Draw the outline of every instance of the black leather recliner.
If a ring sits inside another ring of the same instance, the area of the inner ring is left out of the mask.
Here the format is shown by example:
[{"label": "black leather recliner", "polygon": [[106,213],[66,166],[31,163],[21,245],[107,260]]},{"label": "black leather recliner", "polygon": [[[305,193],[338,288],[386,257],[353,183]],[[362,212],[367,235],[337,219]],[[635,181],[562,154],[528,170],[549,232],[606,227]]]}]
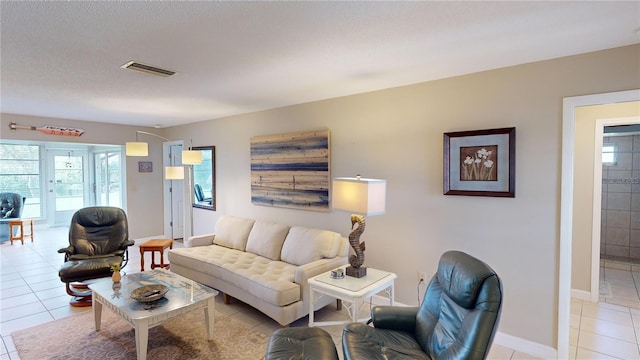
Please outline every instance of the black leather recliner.
[{"label": "black leather recliner", "polygon": [[111,276],[112,272],[111,267],[117,265],[124,267],[128,258],[128,247],[135,244],[134,240],[129,240],[127,217],[123,209],[115,207],[104,207],[99,206],[80,209],[72,216],[69,232],[69,246],[57,251],[65,254],[64,262],[59,271],[59,277],[66,285],[67,293],[74,297],[71,302],[71,306],[91,306],[91,293],[82,282],[87,280]]},{"label": "black leather recliner", "polygon": [[342,345],[345,360],[366,359],[462,359],[466,360],[485,359],[489,352],[500,319],[502,298],[502,286],[498,275],[485,263],[465,253],[457,251],[450,251],[443,254],[439,262],[437,272],[431,280],[426,290],[424,299],[420,307],[403,307],[377,306],[372,309],[372,321],[375,327],[371,327],[361,323],[351,323],[344,328]]},{"label": "black leather recliner", "polygon": [[0,243],[9,240],[10,236],[9,221],[20,218],[21,216],[25,198],[16,193],[4,192],[0,194]]},{"label": "black leather recliner", "polygon": [[194,187],[194,191],[196,198],[196,200],[200,203],[207,203],[211,204],[212,200],[212,198],[205,198],[205,196],[201,186],[199,184],[195,184]]}]

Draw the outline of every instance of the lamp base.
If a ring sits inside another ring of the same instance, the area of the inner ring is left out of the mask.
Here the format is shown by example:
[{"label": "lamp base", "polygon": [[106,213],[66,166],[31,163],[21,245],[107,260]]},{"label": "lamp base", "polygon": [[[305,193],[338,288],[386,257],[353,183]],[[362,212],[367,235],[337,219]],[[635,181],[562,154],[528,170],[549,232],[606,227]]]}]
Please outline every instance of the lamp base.
[{"label": "lamp base", "polygon": [[348,266],[345,272],[347,276],[355,277],[356,278],[360,278],[366,276],[367,270],[366,272],[367,268],[363,267],[355,268],[351,266]]}]

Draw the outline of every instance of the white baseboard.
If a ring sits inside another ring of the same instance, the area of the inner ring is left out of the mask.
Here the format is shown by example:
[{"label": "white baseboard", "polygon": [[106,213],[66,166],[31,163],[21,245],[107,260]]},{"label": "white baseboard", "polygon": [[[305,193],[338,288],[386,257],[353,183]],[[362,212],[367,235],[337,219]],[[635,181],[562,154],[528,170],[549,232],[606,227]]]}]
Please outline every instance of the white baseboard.
[{"label": "white baseboard", "polygon": [[139,238],[134,240],[136,245],[138,245],[149,240],[158,239],[163,239],[167,238],[163,235],[158,235],[154,236],[142,238]]},{"label": "white baseboard", "polygon": [[[494,343],[507,348],[543,359],[553,359],[557,358],[557,350],[551,347],[534,342],[498,331],[495,336]],[[389,298],[379,295],[374,295],[371,300],[373,305],[389,305]],[[394,306],[417,306],[415,305],[410,305],[394,302]]]},{"label": "white baseboard", "polygon": [[582,290],[572,289],[571,290],[571,297],[579,300],[590,301],[591,301],[591,292]]},{"label": "white baseboard", "polygon": [[507,334],[498,331],[495,336],[494,343],[495,344],[523,353],[535,356],[536,358],[547,359],[557,359],[557,350],[551,347],[534,342]]}]

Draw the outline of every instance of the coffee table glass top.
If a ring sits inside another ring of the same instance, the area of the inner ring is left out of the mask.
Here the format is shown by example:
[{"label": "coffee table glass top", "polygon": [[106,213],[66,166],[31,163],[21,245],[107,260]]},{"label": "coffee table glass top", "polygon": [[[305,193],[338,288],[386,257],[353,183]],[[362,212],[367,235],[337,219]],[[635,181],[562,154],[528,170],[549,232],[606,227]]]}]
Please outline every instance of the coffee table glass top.
[{"label": "coffee table glass top", "polygon": [[361,278],[357,278],[345,275],[343,279],[333,279],[330,275],[330,271],[319,275],[313,278],[314,280],[350,291],[357,292],[383,279],[392,275],[392,273],[371,268],[367,268],[367,275]]},{"label": "coffee table glass top", "polygon": [[[132,319],[148,317],[156,312],[164,313],[187,306],[217,295],[218,291],[176,274],[163,269],[154,269],[154,270],[124,275],[119,284],[114,284],[110,278],[104,278],[89,285],[90,289],[104,298]],[[163,298],[152,302],[140,302],[131,298],[131,292],[139,287],[158,284],[164,285],[170,288]]]}]

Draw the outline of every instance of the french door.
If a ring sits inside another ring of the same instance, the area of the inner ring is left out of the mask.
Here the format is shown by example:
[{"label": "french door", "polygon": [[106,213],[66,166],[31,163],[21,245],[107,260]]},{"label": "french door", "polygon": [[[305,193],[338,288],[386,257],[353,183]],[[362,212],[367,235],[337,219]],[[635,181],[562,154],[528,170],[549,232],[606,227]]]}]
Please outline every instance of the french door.
[{"label": "french door", "polygon": [[121,170],[122,156],[121,152],[102,152],[94,154],[94,158],[95,204],[99,206],[113,206],[122,208],[122,191],[123,187]]},{"label": "french door", "polygon": [[47,184],[48,190],[49,217],[51,225],[55,226],[68,225],[73,214],[79,209],[85,206],[89,193],[87,186],[88,182],[87,159],[87,152],[79,150],[47,150],[49,167]]}]

